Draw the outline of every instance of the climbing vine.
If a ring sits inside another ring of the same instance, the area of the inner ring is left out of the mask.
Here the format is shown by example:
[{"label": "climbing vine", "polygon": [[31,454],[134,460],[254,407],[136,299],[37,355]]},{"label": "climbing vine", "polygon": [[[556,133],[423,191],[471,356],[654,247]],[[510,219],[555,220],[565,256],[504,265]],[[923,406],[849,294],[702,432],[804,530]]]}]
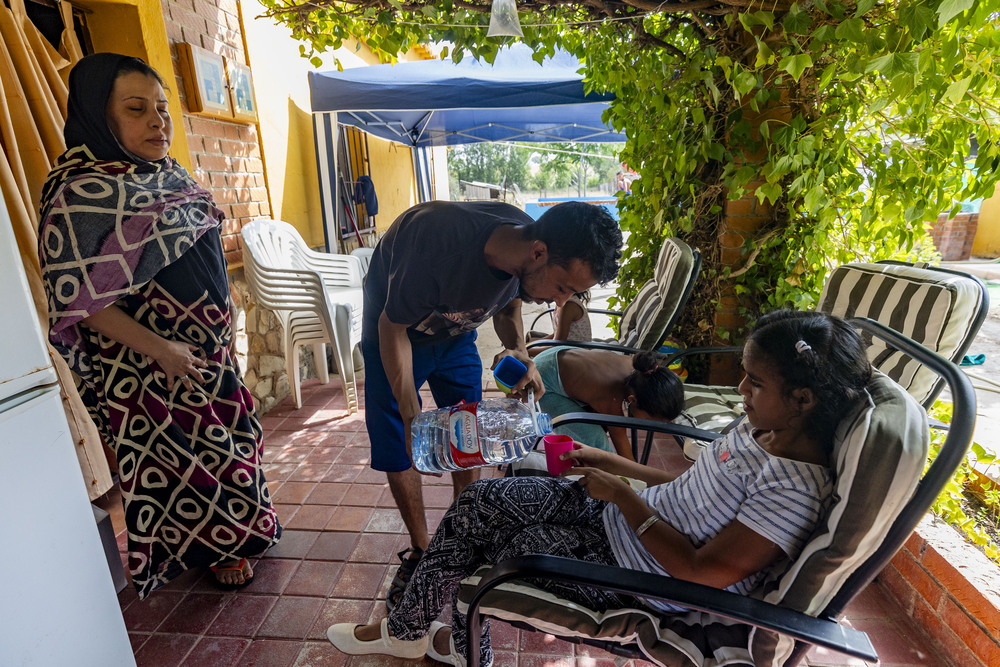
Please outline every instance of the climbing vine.
[{"label": "climbing vine", "polygon": [[[642,0],[535,0],[518,3],[524,38],[539,60],[559,47],[581,58],[589,87],[616,93],[606,121],[629,136],[620,158],[641,174],[620,204],[622,227],[631,233],[617,298],[626,302],[651,275],[657,250],[664,237],[676,234],[701,249],[705,259],[702,276],[680,333],[691,345],[739,337],[739,328],[715,327],[717,308],[732,308],[750,321],[761,311],[782,306],[805,308],[815,304],[828,268],[844,262],[920,253],[933,255],[924,227],[943,213],[955,213],[961,201],[991,195],[1000,174],[1000,42],[996,0],[812,0],[801,2],[712,1],[653,3]],[[367,0],[263,0],[269,15],[290,26],[306,58],[348,45],[355,36],[387,63],[419,42],[447,42],[442,56],[493,58],[502,41],[486,38],[490,2]]]},{"label": "climbing vine", "polygon": [[[989,559],[1000,564],[1000,546],[984,527],[988,525],[997,526],[1000,515],[1000,491],[994,482],[976,483],[982,476],[976,473],[975,466],[989,467],[997,457],[977,443],[973,442],[968,456],[960,465],[934,502],[931,511],[961,532],[967,541],[978,546]],[[929,416],[945,423],[951,423],[952,403],[938,400],[929,412]],[[945,439],[945,431],[933,429],[931,433],[931,441],[928,464],[936,457]],[[984,509],[981,517],[969,514],[968,495],[979,495]]]}]

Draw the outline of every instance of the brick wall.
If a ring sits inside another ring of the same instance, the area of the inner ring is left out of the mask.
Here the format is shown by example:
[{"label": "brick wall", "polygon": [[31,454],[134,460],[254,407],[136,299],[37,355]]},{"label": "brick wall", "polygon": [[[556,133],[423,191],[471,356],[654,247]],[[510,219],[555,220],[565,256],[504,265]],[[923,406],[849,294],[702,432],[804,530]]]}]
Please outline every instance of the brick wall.
[{"label": "brick wall", "polygon": [[217,204],[227,215],[223,231],[223,245],[231,268],[242,266],[242,254],[239,233],[243,223],[255,217],[270,215],[260,144],[255,125],[216,119],[189,112],[176,49],[176,42],[186,42],[213,52],[233,61],[244,64],[248,63],[243,45],[238,4],[236,0],[161,0],[174,63],[175,85],[184,110],[183,130],[187,135],[194,177],[214,195]]},{"label": "brick wall", "polygon": [[941,253],[943,261],[953,261],[969,259],[971,255],[972,245],[977,230],[979,217],[979,213],[961,213],[949,220],[947,214],[942,214],[937,221],[929,230],[931,236],[936,248]]},{"label": "brick wall", "polygon": [[[728,201],[724,204],[724,216],[718,238],[721,265],[736,271],[746,263],[743,246],[747,237],[752,236],[755,231],[770,220],[770,206],[759,203],[753,192],[757,184],[752,183],[747,186],[748,193],[738,200]],[[739,300],[733,287],[727,287],[721,295],[715,318],[715,326],[734,330],[746,324],[746,319],[739,310]],[[740,381],[740,368],[735,356],[730,354],[712,355],[707,381],[713,385],[734,385]],[[719,338],[713,341],[713,345],[731,345],[729,341]]]},{"label": "brick wall", "polygon": [[997,566],[946,523],[929,514],[878,578],[878,582],[925,631],[927,637],[937,645],[942,655],[950,656],[952,665],[964,667],[992,667],[1000,664],[1000,581],[997,575]]},{"label": "brick wall", "polygon": [[180,96],[184,116],[175,131],[184,131],[187,137],[194,178],[211,192],[217,204],[226,214],[222,232],[223,245],[230,270],[231,291],[238,310],[237,347],[246,382],[262,414],[278,400],[289,393],[279,326],[273,315],[252,303],[241,267],[243,263],[240,231],[244,223],[254,218],[270,214],[260,143],[255,125],[194,114],[189,111],[175,43],[185,42],[208,50],[238,63],[249,63],[243,47],[238,0],[161,0],[174,66],[174,88]]}]

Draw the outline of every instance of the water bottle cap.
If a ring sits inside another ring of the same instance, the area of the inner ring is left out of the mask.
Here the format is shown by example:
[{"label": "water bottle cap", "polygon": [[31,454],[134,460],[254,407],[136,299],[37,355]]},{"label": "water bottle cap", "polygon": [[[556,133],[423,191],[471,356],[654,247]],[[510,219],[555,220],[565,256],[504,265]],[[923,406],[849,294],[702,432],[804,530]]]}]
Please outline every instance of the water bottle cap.
[{"label": "water bottle cap", "polygon": [[535,415],[535,422],[536,430],[539,435],[544,435],[552,432],[553,428],[552,427],[551,418],[547,413],[539,411]]}]

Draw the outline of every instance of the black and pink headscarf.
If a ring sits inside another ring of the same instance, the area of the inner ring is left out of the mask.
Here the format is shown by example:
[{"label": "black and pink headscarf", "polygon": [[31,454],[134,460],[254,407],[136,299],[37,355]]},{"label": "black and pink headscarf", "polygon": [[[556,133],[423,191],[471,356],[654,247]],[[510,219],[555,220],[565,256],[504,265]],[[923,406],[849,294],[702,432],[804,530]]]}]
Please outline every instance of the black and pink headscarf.
[{"label": "black and pink headscarf", "polygon": [[71,72],[67,123],[64,133],[69,149],[58,158],[44,185],[40,206],[39,255],[49,308],[50,339],[77,374],[85,374],[89,367],[83,351],[78,322],[140,288],[194,245],[205,232],[218,228],[224,216],[211,197],[171,156],[152,163],[132,156],[117,141],[106,120],[106,106],[117,74],[131,57],[101,52],[82,59]]}]

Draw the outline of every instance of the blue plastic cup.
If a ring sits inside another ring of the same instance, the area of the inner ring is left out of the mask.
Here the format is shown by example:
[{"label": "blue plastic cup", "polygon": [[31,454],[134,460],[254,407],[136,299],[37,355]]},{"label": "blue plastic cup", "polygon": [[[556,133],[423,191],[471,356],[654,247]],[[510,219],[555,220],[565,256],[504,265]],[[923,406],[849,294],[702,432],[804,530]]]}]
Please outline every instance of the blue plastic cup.
[{"label": "blue plastic cup", "polygon": [[524,376],[527,371],[527,367],[523,363],[513,356],[505,356],[493,370],[495,380],[498,387],[506,393],[510,392]]}]

